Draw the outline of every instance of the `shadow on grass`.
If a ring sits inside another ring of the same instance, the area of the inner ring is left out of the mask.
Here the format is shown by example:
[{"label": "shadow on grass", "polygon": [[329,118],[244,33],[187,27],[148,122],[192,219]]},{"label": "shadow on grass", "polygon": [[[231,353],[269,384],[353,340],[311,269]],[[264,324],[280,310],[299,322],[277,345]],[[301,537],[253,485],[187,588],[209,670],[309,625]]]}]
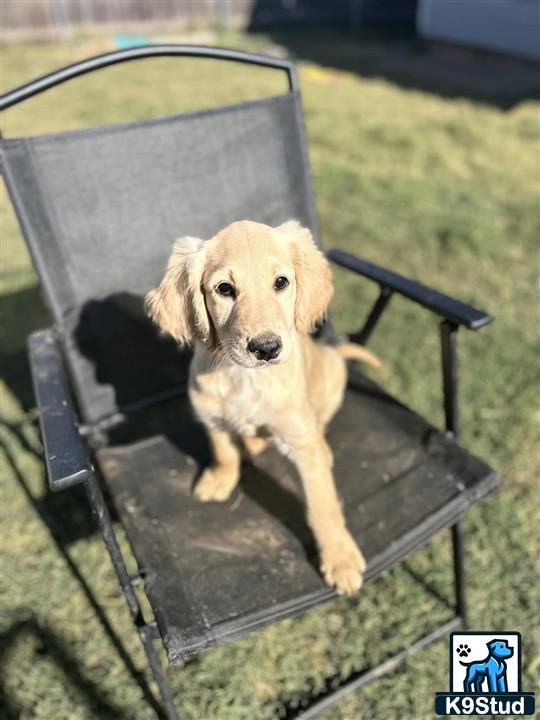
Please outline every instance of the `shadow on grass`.
[{"label": "shadow on grass", "polygon": [[40,295],[39,287],[35,286],[0,296],[0,319],[3,329],[2,346],[0,350],[0,364],[3,379],[14,397],[18,400],[24,412],[28,412],[35,404],[27,355],[26,344],[28,335],[37,329],[49,326],[51,322],[49,314]]},{"label": "shadow on grass", "polygon": [[[6,443],[2,442],[1,447],[22,491],[49,531],[58,551],[76,580],[122,662],[140,688],[146,701],[153,709],[159,718],[163,717],[161,707],[154,697],[142,672],[137,669],[118,635],[111,625],[88,584],[66,549],[66,543],[74,537],[81,537],[80,528],[85,527],[84,537],[94,533],[96,528],[82,488],[77,487],[63,493],[57,494],[46,492],[42,500],[35,498],[24,476],[20,470],[13,453]],[[60,663],[72,680],[84,690],[89,683],[83,679],[74,661],[64,664]],[[15,426],[11,425],[8,430],[15,435],[26,451],[30,452],[41,461],[43,457],[33,448]],[[51,653],[56,661],[64,658],[57,641]],[[111,713],[99,716],[104,718],[125,717],[115,709],[115,714]],[[101,702],[96,695],[95,702]]]},{"label": "shadow on grass", "polygon": [[[84,698],[94,717],[106,720],[112,720],[128,717],[125,712],[103,697],[103,691],[82,674],[73,655],[65,648],[59,638],[48,628],[38,623],[32,619],[15,622],[0,638],[0,677],[6,678],[6,669],[10,648],[24,636],[31,636],[40,642],[36,652],[43,656],[48,656],[63,672],[71,686],[75,687]],[[2,717],[8,720],[14,720],[29,712],[29,708],[24,708],[20,704],[4,686],[0,690]]]},{"label": "shadow on grass", "polygon": [[417,584],[423,588],[423,590],[434,598],[449,610],[456,613],[456,608],[448,598],[444,595],[441,592],[435,585],[429,582],[419,573],[412,567],[409,559],[402,562],[402,566],[405,571]]},{"label": "shadow on grass", "polygon": [[[522,101],[540,98],[540,86],[538,66],[532,62],[478,53],[462,48],[441,46],[435,49],[427,48],[423,42],[411,33],[408,37],[396,37],[396,33],[362,33],[338,29],[331,31],[305,29],[301,30],[274,30],[269,33],[275,43],[286,48],[293,58],[368,78],[384,79],[403,88],[434,94],[444,98],[462,98],[494,105],[502,109],[509,109]],[[330,73],[326,82],[339,82],[339,75]]]}]

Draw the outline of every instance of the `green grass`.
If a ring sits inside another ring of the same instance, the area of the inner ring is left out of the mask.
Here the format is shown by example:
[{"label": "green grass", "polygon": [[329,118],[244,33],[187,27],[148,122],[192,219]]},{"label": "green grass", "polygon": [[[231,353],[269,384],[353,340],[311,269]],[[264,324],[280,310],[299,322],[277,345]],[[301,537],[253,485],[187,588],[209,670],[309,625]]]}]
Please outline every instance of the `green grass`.
[{"label": "green grass", "polygon": [[[387,80],[334,71],[303,63],[300,68],[308,134],[322,229],[326,245],[349,249],[486,309],[495,315],[496,323],[477,334],[460,332],[461,393],[464,442],[505,476],[503,490],[467,515],[468,579],[473,629],[519,629],[524,637],[524,689],[539,689],[538,609],[539,507],[537,463],[540,452],[538,390],[538,104],[526,101],[505,112],[495,106],[403,89]],[[45,492],[42,463],[33,451],[39,444],[24,345],[28,332],[49,322],[14,215],[4,193],[2,207],[3,335],[2,436],[2,582],[0,659],[6,706],[14,717],[54,720],[97,718],[150,718],[154,716],[71,568],[75,564],[138,668],[145,669],[144,658],[100,537],[94,533],[80,493],[52,496]],[[181,670],[168,671],[181,709],[189,720],[267,720],[278,716],[279,707],[321,687],[325,677],[372,665],[424,633],[428,625],[449,617],[448,607],[412,578],[415,573],[447,600],[452,598],[449,539],[445,533],[399,568],[366,587],[357,598],[339,600],[236,643],[207,652]],[[7,136],[77,127],[228,102],[281,90],[269,74],[238,67],[230,79],[224,68],[184,60],[181,74],[175,64],[157,60],[134,68],[115,68],[66,88],[61,107],[58,89],[37,99],[32,108],[7,112],[2,131]],[[438,329],[435,317],[396,297],[373,338],[373,347],[388,364],[384,380],[388,388],[437,424],[441,424]],[[434,691],[447,689],[447,644],[442,640],[411,659],[405,666],[324,715],[335,720],[421,720],[433,717]],[[100,40],[62,45],[9,46],[3,49],[3,90],[57,67],[106,48]],[[375,294],[375,288],[338,270],[335,315],[340,330],[357,326]],[[67,548],[60,553],[52,535]],[[252,47],[265,41],[251,38]]]}]

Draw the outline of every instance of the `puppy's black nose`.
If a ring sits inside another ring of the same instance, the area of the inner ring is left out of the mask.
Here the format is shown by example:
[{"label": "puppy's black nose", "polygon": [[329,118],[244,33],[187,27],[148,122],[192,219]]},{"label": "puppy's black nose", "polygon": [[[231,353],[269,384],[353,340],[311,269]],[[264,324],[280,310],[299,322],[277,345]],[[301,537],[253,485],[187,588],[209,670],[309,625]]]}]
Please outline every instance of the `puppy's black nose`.
[{"label": "puppy's black nose", "polygon": [[252,339],[248,342],[247,347],[248,351],[255,354],[258,359],[268,361],[277,357],[281,351],[282,347],[282,343],[279,337],[271,334],[265,334]]}]

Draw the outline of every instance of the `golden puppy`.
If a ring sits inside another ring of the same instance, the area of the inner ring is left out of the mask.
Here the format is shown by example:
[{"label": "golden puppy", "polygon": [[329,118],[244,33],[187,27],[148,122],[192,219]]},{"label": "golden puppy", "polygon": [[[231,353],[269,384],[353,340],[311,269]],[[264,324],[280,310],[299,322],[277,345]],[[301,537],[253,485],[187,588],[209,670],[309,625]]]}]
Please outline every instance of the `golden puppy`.
[{"label": "golden puppy", "polygon": [[318,544],[321,570],[327,583],[336,587],[337,593],[352,593],[360,587],[365,564],[361,552],[347,529],[332,477],[332,455],[324,437],[324,428],[340,406],[346,383],[345,357],[360,359],[379,367],[379,361],[365,349],[348,343],[334,348],[315,343],[309,333],[326,312],[334,290],[328,262],[316,246],[309,231],[293,220],[275,228],[253,222],[235,222],[207,241],[187,236],[177,241],[160,285],[146,295],[147,311],[160,328],[180,342],[194,345],[194,355],[190,369],[189,394],[195,413],[207,429],[215,462],[203,472],[194,492],[201,501],[225,501],[239,482],[241,459],[240,442],[254,454],[262,449],[266,441],[257,435],[269,436],[298,467],[306,499],[308,520]]}]

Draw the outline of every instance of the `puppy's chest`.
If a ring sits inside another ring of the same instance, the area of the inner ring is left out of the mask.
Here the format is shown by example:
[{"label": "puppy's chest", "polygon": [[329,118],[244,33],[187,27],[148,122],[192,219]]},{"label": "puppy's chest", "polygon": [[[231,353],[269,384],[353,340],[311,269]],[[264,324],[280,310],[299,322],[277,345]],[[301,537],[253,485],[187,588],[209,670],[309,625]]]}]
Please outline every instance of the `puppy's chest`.
[{"label": "puppy's chest", "polygon": [[206,416],[202,418],[208,425],[216,427],[220,426],[246,437],[252,436],[270,423],[273,415],[273,404],[272,399],[276,397],[277,388],[271,378],[265,377],[261,370],[250,373],[244,371],[237,373],[232,373],[224,377],[217,390],[219,401]]},{"label": "puppy's chest", "polygon": [[270,405],[270,399],[268,389],[258,378],[253,379],[248,376],[248,378],[235,379],[227,393],[222,397],[222,419],[225,424],[236,432],[244,436],[252,436],[256,434],[257,430],[266,425],[271,418]]}]

